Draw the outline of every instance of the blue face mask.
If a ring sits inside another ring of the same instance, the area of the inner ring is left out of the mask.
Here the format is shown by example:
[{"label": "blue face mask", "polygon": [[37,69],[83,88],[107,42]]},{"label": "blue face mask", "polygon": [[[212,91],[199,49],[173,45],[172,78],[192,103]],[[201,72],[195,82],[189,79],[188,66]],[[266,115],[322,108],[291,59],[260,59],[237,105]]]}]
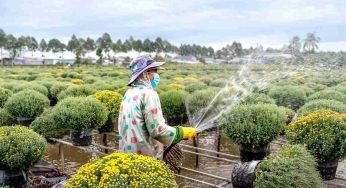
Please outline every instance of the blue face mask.
[{"label": "blue face mask", "polygon": [[153,80],[150,80],[151,84],[151,85],[153,88],[157,87],[158,83],[159,85],[160,78],[158,73],[154,73],[153,78]]}]

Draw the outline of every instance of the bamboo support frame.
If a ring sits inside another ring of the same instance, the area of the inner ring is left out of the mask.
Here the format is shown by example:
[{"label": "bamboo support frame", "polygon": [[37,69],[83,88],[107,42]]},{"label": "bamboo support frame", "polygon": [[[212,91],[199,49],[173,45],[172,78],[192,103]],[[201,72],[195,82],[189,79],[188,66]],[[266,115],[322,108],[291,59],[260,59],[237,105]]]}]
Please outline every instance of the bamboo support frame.
[{"label": "bamboo support frame", "polygon": [[179,144],[180,146],[192,149],[194,149],[207,152],[215,154],[222,156],[224,156],[236,158],[240,158],[240,156],[236,155],[229,154],[220,152],[217,152],[215,151],[202,148],[200,148],[188,145],[183,144]]},{"label": "bamboo support frame", "polygon": [[[210,183],[197,179],[178,174],[175,174],[176,177],[178,177],[199,183],[205,185],[212,187],[216,187],[220,188],[225,186],[231,183],[231,180],[224,177],[219,176],[212,174],[207,173],[193,169],[184,167],[181,167],[181,169],[187,171],[205,176],[219,180],[223,181],[222,183],[218,184],[214,184]],[[208,152],[214,154],[221,155],[229,157],[233,157],[239,158],[239,156],[218,152],[211,150],[200,148],[182,144],[178,144],[180,145],[187,148],[196,150],[197,152],[186,150],[182,150],[183,152],[193,154],[197,156],[201,156],[209,158],[226,162],[234,163],[238,163],[240,161],[236,160],[232,160],[225,158],[214,156],[213,156],[203,153],[198,152],[198,150]],[[65,165],[64,150],[63,148],[65,144],[66,145],[77,148],[90,153],[96,153],[102,156],[108,155],[106,153],[98,151],[93,150],[87,147],[77,146],[75,146],[71,143],[60,139],[50,138],[52,140],[58,143],[59,145],[59,152],[62,171],[66,170],[65,169]],[[119,151],[117,149],[106,146],[96,144],[92,144],[92,146],[94,146],[103,149],[108,152],[108,150],[111,151],[115,152]],[[335,180],[336,179],[338,180],[345,181],[346,183],[346,179],[342,177],[336,176]],[[104,137],[102,137],[102,141],[104,141]]]},{"label": "bamboo support frame", "polygon": [[[70,146],[75,147],[82,150],[91,153],[93,152],[98,154],[102,156],[104,156],[107,154],[102,152],[93,150],[86,147],[76,146],[75,146],[71,143],[60,139],[51,138],[51,139],[59,144],[59,151],[61,163],[62,170],[64,170],[64,156],[63,145],[67,145]],[[191,172],[220,180],[230,183],[231,180],[228,179],[223,177],[207,173],[192,169],[184,167],[181,169]],[[223,187],[221,186],[193,178],[177,174],[174,174],[178,177],[190,180],[195,182],[213,187]],[[210,156],[202,153],[191,152],[186,150],[185,152],[188,153],[192,153],[201,156],[207,157],[224,161],[229,162],[236,162],[231,160],[223,158],[219,158],[214,156]],[[109,147],[96,144],[91,145],[102,149],[106,149],[112,151],[119,151],[115,149],[110,147]],[[200,148],[196,148],[194,149],[198,149]]]},{"label": "bamboo support frame", "polygon": [[217,188],[222,188],[222,187],[216,184],[209,183],[204,181],[200,180],[185,176],[179,174],[175,174],[176,177],[178,177],[190,180],[191,181],[192,181],[202,184],[207,185],[214,188],[214,187]]},{"label": "bamboo support frame", "polygon": [[209,177],[224,181],[230,183],[231,183],[231,180],[223,177],[207,173],[200,171],[199,171],[192,169],[184,167],[181,167],[182,170],[186,170],[187,171],[192,172],[203,175]]},{"label": "bamboo support frame", "polygon": [[223,158],[212,156],[205,154],[195,152],[186,150],[182,150],[183,152],[198,155],[196,156],[201,156],[214,159],[227,162],[233,163],[237,163],[240,161],[236,160],[232,160],[224,158]]}]

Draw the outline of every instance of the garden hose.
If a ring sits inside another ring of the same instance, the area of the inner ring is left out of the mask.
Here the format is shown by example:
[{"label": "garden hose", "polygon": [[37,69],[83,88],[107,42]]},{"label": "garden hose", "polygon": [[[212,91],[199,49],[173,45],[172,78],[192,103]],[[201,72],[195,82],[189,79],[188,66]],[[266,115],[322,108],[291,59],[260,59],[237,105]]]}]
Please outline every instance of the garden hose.
[{"label": "garden hose", "polygon": [[[164,151],[163,159],[171,168],[175,173],[179,173],[180,171],[180,167],[184,158],[182,150],[179,145],[176,144],[179,142],[176,142],[167,147]],[[197,132],[195,128],[189,127],[177,127],[177,131],[182,131],[178,134],[180,134],[180,140],[178,141],[185,140],[195,137],[197,134]]]},{"label": "garden hose", "polygon": [[184,159],[181,148],[176,144],[179,142],[183,139],[183,134],[182,129],[180,126],[176,126],[176,137],[172,144],[164,149],[163,157],[163,161],[167,164],[174,173],[179,173],[180,171],[180,167],[182,163],[183,158]]},{"label": "garden hose", "polygon": [[176,144],[178,143],[175,143],[166,148],[164,151],[163,159],[165,162],[170,168],[174,173],[178,173],[180,172],[180,168],[182,164],[182,162],[184,158],[182,150],[179,145]]}]

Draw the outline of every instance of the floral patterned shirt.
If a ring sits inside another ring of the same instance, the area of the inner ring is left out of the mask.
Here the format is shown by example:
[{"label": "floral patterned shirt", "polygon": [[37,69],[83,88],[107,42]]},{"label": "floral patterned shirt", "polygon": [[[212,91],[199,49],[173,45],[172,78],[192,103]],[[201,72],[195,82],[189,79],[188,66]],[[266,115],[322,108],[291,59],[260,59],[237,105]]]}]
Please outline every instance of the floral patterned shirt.
[{"label": "floral patterned shirt", "polygon": [[163,146],[168,146],[172,144],[176,134],[176,129],[166,124],[162,114],[161,106],[159,97],[156,91],[151,88],[148,88],[144,86],[135,86],[126,91],[120,107],[118,122],[119,138],[119,148],[121,152],[128,153],[135,153],[153,157],[161,160],[163,156]]}]

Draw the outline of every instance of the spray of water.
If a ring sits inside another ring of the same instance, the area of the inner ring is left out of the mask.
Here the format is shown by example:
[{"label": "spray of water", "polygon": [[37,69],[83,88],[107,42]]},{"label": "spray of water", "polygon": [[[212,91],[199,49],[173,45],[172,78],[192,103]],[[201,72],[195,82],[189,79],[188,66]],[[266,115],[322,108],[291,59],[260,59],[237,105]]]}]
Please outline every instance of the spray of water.
[{"label": "spray of water", "polygon": [[249,95],[255,90],[260,90],[266,88],[268,84],[273,83],[279,80],[296,71],[300,71],[305,68],[303,66],[297,67],[287,66],[284,64],[275,64],[275,66],[259,63],[264,61],[256,59],[252,61],[242,65],[236,75],[230,77],[224,88],[223,88],[215,95],[207,106],[198,110],[197,112],[191,113],[189,109],[189,104],[190,103],[186,102],[186,107],[190,124],[197,129],[198,133],[211,128],[217,125],[217,120],[224,112],[229,110],[233,107],[241,102],[245,97]]}]

